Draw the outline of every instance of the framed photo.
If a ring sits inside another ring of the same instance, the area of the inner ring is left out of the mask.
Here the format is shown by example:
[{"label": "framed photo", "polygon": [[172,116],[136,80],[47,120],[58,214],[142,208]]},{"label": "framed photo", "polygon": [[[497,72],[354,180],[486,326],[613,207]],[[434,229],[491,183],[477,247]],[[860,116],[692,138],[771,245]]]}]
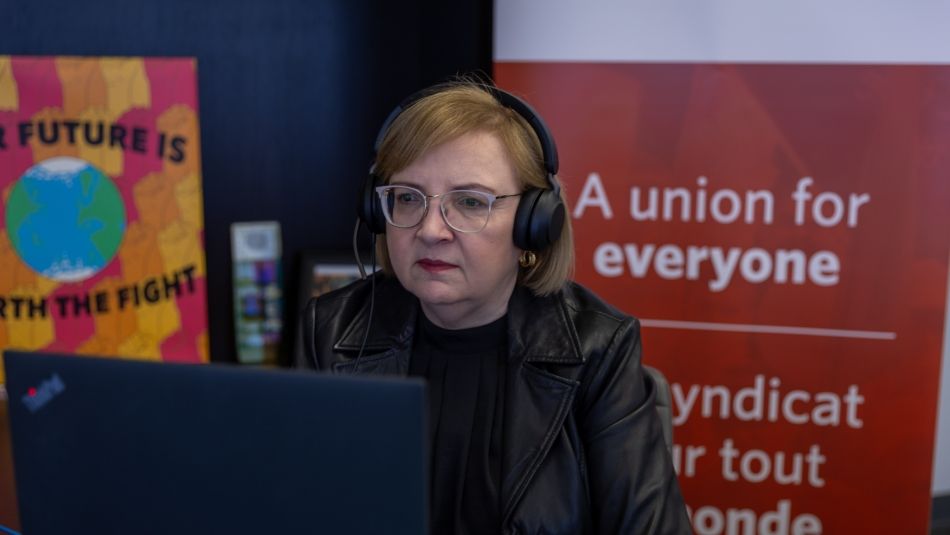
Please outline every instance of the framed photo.
[{"label": "framed photo", "polygon": [[[300,282],[298,296],[298,307],[302,310],[310,299],[352,283],[360,278],[360,272],[352,252],[334,251],[307,251],[302,254],[300,266]],[[370,266],[365,266],[366,271],[370,270]]]},{"label": "framed photo", "polygon": [[[297,306],[298,314],[302,312],[310,299],[336,289],[341,288],[355,281],[360,279],[360,272],[352,251],[306,251],[301,254],[299,269],[299,284],[297,296]],[[299,364],[306,358],[303,349],[302,332],[298,332],[294,349],[294,361]],[[367,259],[371,256],[365,251],[361,253],[361,258]],[[372,270],[372,266],[364,264],[364,268],[369,274]],[[301,331],[299,324],[297,331]]]}]

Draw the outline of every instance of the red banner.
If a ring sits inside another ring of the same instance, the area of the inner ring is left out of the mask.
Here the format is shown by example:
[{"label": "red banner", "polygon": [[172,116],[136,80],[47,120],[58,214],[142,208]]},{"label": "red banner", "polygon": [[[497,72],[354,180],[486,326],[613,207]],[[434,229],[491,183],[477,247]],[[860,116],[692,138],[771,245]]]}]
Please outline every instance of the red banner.
[{"label": "red banner", "polygon": [[950,67],[903,65],[541,63],[500,61],[494,68],[499,85],[525,96],[547,120],[557,140],[577,239],[577,279],[619,307],[643,319],[645,360],[670,378],[674,404],[674,458],[696,533],[925,533],[929,518],[931,469],[950,242]]}]

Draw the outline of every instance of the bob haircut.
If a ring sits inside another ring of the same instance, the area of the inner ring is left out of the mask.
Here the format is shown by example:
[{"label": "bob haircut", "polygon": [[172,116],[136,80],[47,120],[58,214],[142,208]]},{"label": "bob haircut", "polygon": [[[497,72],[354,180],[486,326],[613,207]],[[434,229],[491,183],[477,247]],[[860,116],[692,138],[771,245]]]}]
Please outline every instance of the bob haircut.
[{"label": "bob haircut", "polygon": [[[416,101],[400,113],[384,135],[374,165],[374,173],[387,184],[394,174],[406,168],[431,148],[473,132],[485,132],[495,135],[506,149],[523,191],[533,188],[549,189],[540,142],[527,121],[516,112],[504,106],[479,83],[463,80],[438,86],[429,94]],[[537,295],[547,295],[558,291],[572,275],[574,264],[574,248],[570,216],[565,219],[560,237],[544,251],[536,251],[537,261],[532,268],[519,268],[518,283],[528,287]],[[377,250],[384,272],[392,276],[393,272],[385,240],[378,239]],[[560,193],[563,201],[567,207],[563,186]]]}]

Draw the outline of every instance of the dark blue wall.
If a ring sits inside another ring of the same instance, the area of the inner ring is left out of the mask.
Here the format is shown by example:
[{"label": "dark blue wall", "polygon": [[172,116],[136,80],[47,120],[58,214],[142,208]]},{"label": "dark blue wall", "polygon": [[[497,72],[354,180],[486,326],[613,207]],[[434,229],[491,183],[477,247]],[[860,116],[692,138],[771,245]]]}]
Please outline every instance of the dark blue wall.
[{"label": "dark blue wall", "polygon": [[377,128],[391,108],[412,91],[455,74],[491,69],[491,1],[483,0],[436,1],[432,0],[218,0],[0,0],[0,54],[197,56],[205,207],[211,350],[214,361],[234,361],[229,224],[236,221],[278,220],[283,228],[288,327],[295,327],[296,257],[306,249],[347,250],[354,222],[355,188],[366,172]]}]

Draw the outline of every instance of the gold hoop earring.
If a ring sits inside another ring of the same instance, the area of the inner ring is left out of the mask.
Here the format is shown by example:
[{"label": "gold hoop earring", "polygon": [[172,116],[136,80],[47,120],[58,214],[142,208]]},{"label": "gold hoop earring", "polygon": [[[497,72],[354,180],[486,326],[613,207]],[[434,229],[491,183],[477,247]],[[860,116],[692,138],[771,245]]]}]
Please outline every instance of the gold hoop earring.
[{"label": "gold hoop earring", "polygon": [[529,268],[534,267],[537,261],[537,255],[532,251],[526,251],[528,250],[522,252],[519,258],[519,263],[521,267],[525,268]]}]

